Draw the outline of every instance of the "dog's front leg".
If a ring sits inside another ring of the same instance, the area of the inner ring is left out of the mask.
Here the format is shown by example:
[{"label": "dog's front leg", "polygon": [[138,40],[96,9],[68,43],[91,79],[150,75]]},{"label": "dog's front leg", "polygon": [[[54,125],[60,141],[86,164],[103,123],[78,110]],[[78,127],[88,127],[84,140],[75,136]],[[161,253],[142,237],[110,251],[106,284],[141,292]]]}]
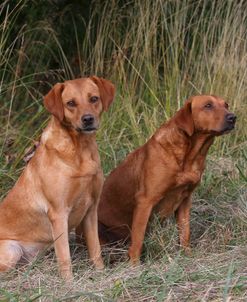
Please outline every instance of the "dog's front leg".
[{"label": "dog's front leg", "polygon": [[98,230],[98,221],[97,206],[95,203],[94,205],[90,207],[88,211],[81,224],[82,224],[82,228],[88,249],[89,257],[92,261],[97,269],[102,269],[105,267],[104,266],[101,254],[101,250],[99,241]]},{"label": "dog's front leg", "polygon": [[70,251],[69,247],[68,228],[68,214],[66,213],[56,213],[52,212],[48,213],[51,222],[52,228],[52,232],[54,243],[55,251],[61,276],[67,281],[71,281],[73,279],[71,263]]},{"label": "dog's front leg", "polygon": [[190,211],[192,203],[191,196],[191,195],[185,199],[181,204],[175,213],[178,230],[180,243],[186,254],[190,255],[191,254],[190,243]]},{"label": "dog's front leg", "polygon": [[145,234],[146,229],[149,218],[152,211],[153,206],[151,202],[143,196],[139,196],[137,199],[137,204],[134,210],[132,222],[131,239],[131,245],[129,249],[129,254],[130,260],[133,265],[139,264],[141,252]]}]

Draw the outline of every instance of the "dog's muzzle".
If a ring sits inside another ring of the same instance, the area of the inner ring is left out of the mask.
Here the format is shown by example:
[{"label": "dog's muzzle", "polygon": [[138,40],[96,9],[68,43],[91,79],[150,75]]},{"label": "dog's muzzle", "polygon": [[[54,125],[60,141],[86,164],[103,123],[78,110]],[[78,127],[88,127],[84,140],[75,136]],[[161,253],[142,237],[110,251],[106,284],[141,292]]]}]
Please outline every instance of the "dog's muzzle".
[{"label": "dog's muzzle", "polygon": [[224,131],[226,131],[234,129],[236,121],[236,117],[237,118],[235,114],[232,113],[228,113],[225,117],[225,124]]},{"label": "dog's muzzle", "polygon": [[95,124],[95,120],[94,116],[90,114],[86,114],[81,117],[82,127],[78,128],[77,129],[78,132],[93,132],[97,130],[98,128]]}]

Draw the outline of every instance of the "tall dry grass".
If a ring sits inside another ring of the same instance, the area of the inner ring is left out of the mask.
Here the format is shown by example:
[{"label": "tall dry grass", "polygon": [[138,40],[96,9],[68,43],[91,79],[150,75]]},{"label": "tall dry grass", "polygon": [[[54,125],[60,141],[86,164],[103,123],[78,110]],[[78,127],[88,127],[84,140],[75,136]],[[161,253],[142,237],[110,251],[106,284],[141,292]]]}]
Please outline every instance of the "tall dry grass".
[{"label": "tall dry grass", "polygon": [[[49,116],[43,110],[42,97],[53,83],[80,76],[95,74],[111,79],[117,86],[116,100],[108,113],[104,115],[98,135],[99,148],[105,175],[122,160],[126,154],[145,142],[158,126],[172,116],[188,96],[203,93],[211,93],[222,96],[229,102],[231,108],[238,116],[236,129],[230,134],[217,139],[208,158],[208,167],[202,182],[195,195],[192,213],[192,238],[193,258],[186,258],[177,248],[177,233],[172,218],[163,223],[154,218],[150,233],[146,238],[143,256],[144,264],[138,268],[129,268],[126,263],[119,261],[113,267],[110,263],[110,255],[116,252],[121,260],[127,248],[115,250],[105,248],[104,255],[107,268],[102,274],[92,271],[86,260],[85,250],[77,252],[78,247],[73,247],[75,282],[66,288],[58,278],[54,254],[45,255],[26,268],[17,269],[0,280],[0,300],[5,301],[61,301],[65,300],[84,301],[245,301],[247,297],[246,280],[247,209],[246,205],[247,193],[247,133],[246,122],[247,102],[246,63],[247,1],[160,0],[150,1],[92,1],[89,21],[85,24],[85,35],[80,37],[78,25],[71,19],[75,32],[71,38],[74,43],[74,54],[72,59],[54,27],[47,20],[39,21],[30,29],[23,19],[23,26],[16,28],[16,20],[28,1],[21,0],[14,3],[6,0],[0,4],[1,21],[0,28],[0,183],[0,196],[4,196],[17,178],[24,165],[22,159],[26,148],[38,138]],[[57,66],[50,67],[55,61]]]}]

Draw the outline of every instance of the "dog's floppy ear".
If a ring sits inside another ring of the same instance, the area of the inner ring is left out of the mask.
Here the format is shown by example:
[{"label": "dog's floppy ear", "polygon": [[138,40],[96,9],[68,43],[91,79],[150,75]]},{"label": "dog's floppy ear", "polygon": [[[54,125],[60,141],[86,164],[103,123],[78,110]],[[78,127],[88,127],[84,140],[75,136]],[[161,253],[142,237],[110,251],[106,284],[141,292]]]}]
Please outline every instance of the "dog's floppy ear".
[{"label": "dog's floppy ear", "polygon": [[60,83],[58,83],[54,85],[54,86],[48,93],[44,98],[44,105],[47,110],[51,113],[60,121],[62,121],[64,118],[64,109],[63,107],[61,95],[64,88],[64,84]]},{"label": "dog's floppy ear", "polygon": [[192,116],[192,112],[191,105],[192,100],[190,99],[188,99],[185,103],[183,107],[177,112],[174,118],[175,118],[175,122],[179,129],[183,130],[188,136],[192,136],[192,135],[194,132],[194,124]]},{"label": "dog's floppy ear", "polygon": [[107,111],[110,105],[114,99],[115,93],[115,87],[112,82],[103,78],[100,78],[96,76],[93,76],[89,78],[98,86],[100,93],[100,95],[103,106],[104,111]]}]

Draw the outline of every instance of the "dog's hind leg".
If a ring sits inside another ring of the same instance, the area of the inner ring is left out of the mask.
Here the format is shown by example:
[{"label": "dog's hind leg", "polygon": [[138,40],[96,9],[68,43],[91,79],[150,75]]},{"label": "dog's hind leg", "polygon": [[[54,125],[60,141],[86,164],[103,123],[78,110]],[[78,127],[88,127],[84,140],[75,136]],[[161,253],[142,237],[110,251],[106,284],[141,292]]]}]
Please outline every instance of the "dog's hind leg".
[{"label": "dog's hind leg", "polygon": [[17,263],[21,258],[23,254],[23,251],[21,246],[17,241],[13,240],[0,240],[0,272],[4,272],[10,270],[8,269],[14,268]]}]

